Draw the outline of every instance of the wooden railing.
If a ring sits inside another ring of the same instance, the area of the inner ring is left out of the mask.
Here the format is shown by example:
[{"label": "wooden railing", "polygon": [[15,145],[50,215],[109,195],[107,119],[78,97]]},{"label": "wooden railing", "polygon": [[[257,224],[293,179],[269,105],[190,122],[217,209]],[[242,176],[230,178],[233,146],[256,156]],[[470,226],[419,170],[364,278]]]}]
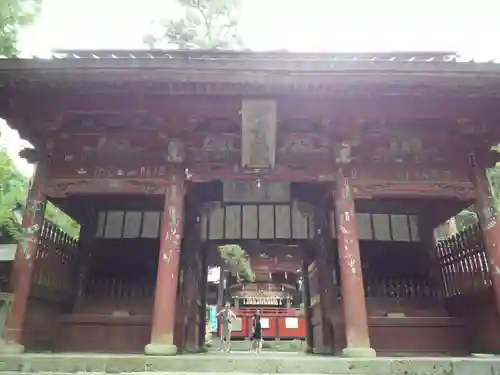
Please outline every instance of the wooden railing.
[{"label": "wooden railing", "polygon": [[444,295],[450,297],[459,294],[467,293],[483,289],[491,285],[491,280],[482,233],[479,224],[475,224],[453,236],[438,242],[436,246]]},{"label": "wooden railing", "polygon": [[292,317],[301,316],[302,312],[302,309],[294,308],[284,308],[254,307],[246,307],[242,308],[237,308],[233,310],[237,316],[253,316],[256,311],[260,311],[263,317],[277,317],[281,316],[288,317]]},{"label": "wooden railing", "polygon": [[152,298],[154,295],[155,287],[155,283],[115,279],[90,279],[81,289],[81,297],[106,298]]},{"label": "wooden railing", "polygon": [[41,230],[35,261],[32,283],[35,287],[34,292],[36,293],[38,287],[42,287],[44,294],[49,294],[53,297],[57,298],[61,296],[69,297],[74,296],[76,289],[76,278],[75,269],[77,261],[78,241],[67,234],[50,221],[44,220]]},{"label": "wooden railing", "polygon": [[395,279],[368,280],[365,280],[365,296],[368,298],[396,298],[394,299],[402,298],[407,299],[436,297],[440,295],[439,289],[432,286],[428,280]]},{"label": "wooden railing", "polygon": [[143,282],[131,280],[113,279],[94,279],[86,280],[86,284],[79,287],[80,292],[77,299],[73,314],[83,314],[112,315],[117,313],[129,315],[150,315],[152,312],[155,288],[155,284],[150,282]]}]

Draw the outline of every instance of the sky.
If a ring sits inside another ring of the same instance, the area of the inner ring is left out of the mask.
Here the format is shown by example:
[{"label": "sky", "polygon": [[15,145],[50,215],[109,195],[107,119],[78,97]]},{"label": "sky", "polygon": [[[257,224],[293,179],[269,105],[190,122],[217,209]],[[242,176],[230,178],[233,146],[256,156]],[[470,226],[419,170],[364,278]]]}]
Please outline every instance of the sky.
[{"label": "sky", "polygon": [[[283,49],[294,51],[364,52],[415,50],[437,51],[442,50],[459,52],[463,55],[481,60],[500,58],[500,23],[498,19],[500,4],[499,0],[421,0],[417,1],[395,0],[243,0],[239,29],[246,46],[253,50],[272,50]],[[182,14],[175,0],[44,0],[44,8],[36,24],[24,32],[19,47],[26,54],[47,55],[51,49],[134,49],[143,47],[142,38],[149,28],[151,21],[160,15],[166,17],[178,17]],[[9,152],[14,156],[22,146],[15,132],[9,131],[4,124],[0,124],[0,143],[9,146]],[[26,174],[30,174],[32,169],[24,163],[19,165]]]},{"label": "sky", "polygon": [[[451,50],[483,58],[500,57],[500,23],[498,17],[500,6],[496,0],[421,0],[417,1],[399,0],[242,0],[241,18],[239,24],[240,33],[246,45],[254,50],[286,49],[296,51],[367,51],[412,50]],[[26,34],[22,44],[23,49],[45,51],[51,48],[142,48],[142,36],[147,31],[151,20],[159,16],[176,17],[182,14],[175,0],[142,0],[138,2],[129,0],[46,0],[43,12],[36,25]]]}]

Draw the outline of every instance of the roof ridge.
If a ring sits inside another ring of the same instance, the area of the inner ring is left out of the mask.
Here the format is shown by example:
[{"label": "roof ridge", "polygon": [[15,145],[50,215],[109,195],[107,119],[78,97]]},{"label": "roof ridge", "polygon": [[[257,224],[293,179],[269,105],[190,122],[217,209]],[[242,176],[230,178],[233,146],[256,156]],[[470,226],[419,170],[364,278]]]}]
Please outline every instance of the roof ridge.
[{"label": "roof ridge", "polygon": [[254,59],[270,58],[295,59],[317,59],[359,61],[454,61],[458,56],[457,52],[447,51],[404,51],[382,52],[294,52],[281,50],[273,51],[257,51],[243,50],[239,51],[231,50],[192,50],[132,49],[123,50],[119,49],[100,49],[94,50],[90,49],[72,50],[61,49],[53,51],[53,58],[182,58],[198,57],[213,58],[235,58],[240,57]]}]

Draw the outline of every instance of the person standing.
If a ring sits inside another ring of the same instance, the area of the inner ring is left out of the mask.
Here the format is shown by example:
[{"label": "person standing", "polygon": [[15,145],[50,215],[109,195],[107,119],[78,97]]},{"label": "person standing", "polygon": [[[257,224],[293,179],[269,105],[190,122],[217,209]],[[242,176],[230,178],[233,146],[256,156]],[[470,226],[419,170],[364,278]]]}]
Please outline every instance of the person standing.
[{"label": "person standing", "polygon": [[262,347],[262,335],[261,318],[261,314],[260,310],[257,310],[252,319],[252,323],[253,331],[251,338],[252,342],[252,348],[255,348],[255,352],[258,354],[261,353]]},{"label": "person standing", "polygon": [[236,314],[230,309],[230,304],[226,302],[224,309],[220,311],[216,316],[220,318],[221,324],[221,340],[220,351],[223,351],[225,346],[225,352],[230,352],[232,325],[233,320],[236,318]]}]

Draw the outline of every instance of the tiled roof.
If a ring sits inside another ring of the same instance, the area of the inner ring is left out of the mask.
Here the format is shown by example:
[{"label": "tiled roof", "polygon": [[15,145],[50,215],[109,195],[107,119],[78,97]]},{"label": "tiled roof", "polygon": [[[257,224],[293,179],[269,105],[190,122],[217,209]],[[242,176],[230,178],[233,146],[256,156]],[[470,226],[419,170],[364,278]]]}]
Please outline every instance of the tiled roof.
[{"label": "tiled roof", "polygon": [[463,58],[453,52],[405,52],[383,53],[298,53],[282,51],[268,52],[207,50],[60,50],[54,52],[51,59],[34,58],[0,59],[0,72],[25,71],[52,71],[72,69],[98,70],[123,69],[141,70],[174,69],[186,73],[194,71],[235,71],[279,73],[331,74],[336,73],[366,73],[395,72],[404,74],[413,73],[440,73],[500,74],[500,65],[497,61],[481,62]]},{"label": "tiled roof", "polygon": [[83,90],[93,90],[99,85],[114,90],[134,89],[139,82],[144,90],[182,94],[194,93],[240,95],[265,95],[294,91],[331,95],[352,96],[375,93],[393,95],[435,92],[469,96],[482,95],[500,96],[500,65],[494,61],[477,63],[463,58],[452,52],[337,53],[295,53],[283,51],[264,52],[208,50],[61,50],[54,52],[52,59],[0,59],[0,88],[46,87],[70,88],[77,86]]}]

